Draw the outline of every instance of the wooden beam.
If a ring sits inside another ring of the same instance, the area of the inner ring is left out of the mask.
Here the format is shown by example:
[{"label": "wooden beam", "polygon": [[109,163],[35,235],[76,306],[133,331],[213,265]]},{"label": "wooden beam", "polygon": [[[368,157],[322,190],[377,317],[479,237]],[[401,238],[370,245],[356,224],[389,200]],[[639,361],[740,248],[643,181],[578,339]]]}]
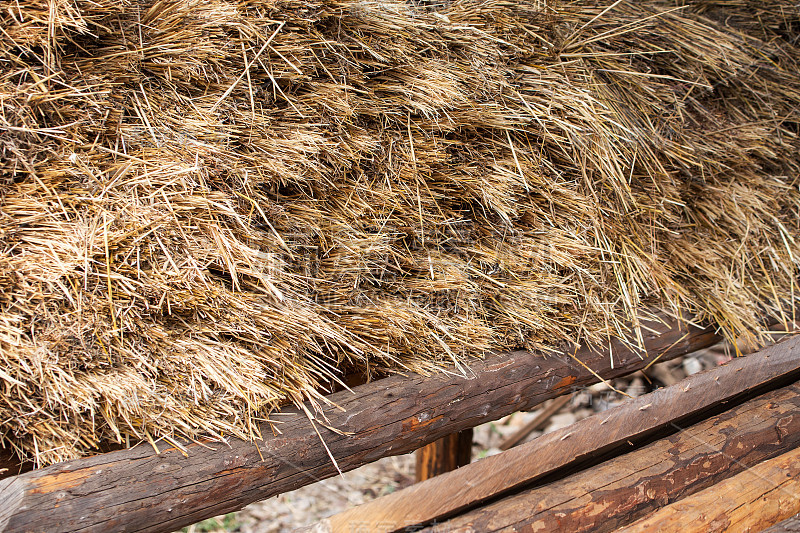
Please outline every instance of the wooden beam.
[{"label": "wooden beam", "polygon": [[653,514],[619,530],[620,533],[643,533],[655,531],[681,533],[700,533],[730,531],[760,531],[800,512],[800,449],[796,449],[753,466],[734,476],[698,493],[658,510]]},{"label": "wooden beam", "polygon": [[[288,409],[272,416],[281,432],[256,444],[233,439],[227,443],[185,443],[188,454],[164,444],[157,456],[149,446],[117,451],[77,461],[71,461],[0,480],[0,531],[27,531],[33,523],[37,529],[67,531],[173,531],[206,518],[237,510],[248,504],[333,476],[338,472],[320,441],[322,437],[343,472],[387,456],[407,453],[444,436],[523,410],[598,380],[596,374],[607,380],[639,370],[655,357],[665,360],[706,347],[720,340],[713,328],[680,329],[675,322],[645,322],[643,330],[646,354],[637,353],[616,342],[611,343],[613,366],[608,353],[583,349],[574,354],[540,356],[524,352],[500,354],[474,361],[463,377],[451,374],[394,376],[328,397],[334,405],[324,407],[313,426],[302,410]],[[269,425],[261,428],[263,435],[272,435]]]},{"label": "wooden beam", "polygon": [[473,435],[473,430],[470,428],[444,437],[419,449],[415,452],[416,466],[415,474],[417,483],[445,473],[455,470],[460,467],[470,464]]},{"label": "wooden beam", "polygon": [[732,360],[728,364],[692,376],[673,386],[657,390],[498,455],[481,460],[469,466],[410,487],[334,516],[325,522],[330,531],[346,531],[355,520],[368,531],[391,530],[392,524],[402,524],[398,529],[433,522],[507,493],[581,461],[585,462],[615,449],[628,452],[631,448],[628,442],[642,439],[659,430],[675,431],[673,425],[688,417],[702,413],[747,391],[781,380],[785,381],[800,378],[800,338],[794,338],[769,347],[757,353]]},{"label": "wooden beam", "polygon": [[[797,459],[800,438],[800,385],[794,385],[771,392],[663,439],[562,479],[511,496],[422,530],[426,533],[480,531],[567,531],[575,533],[608,533],[669,506],[676,506],[668,516],[678,521],[678,528],[664,527],[671,521],[646,522],[647,526],[633,531],[719,531],[709,526],[719,517],[735,506],[721,503],[740,490],[745,498],[737,499],[747,513],[756,495],[770,496],[768,489],[780,486],[778,482],[752,491],[742,490],[742,480],[754,481],[751,474],[730,485],[725,484],[727,479],[756,467],[764,461],[777,457],[783,462],[789,452],[794,458],[794,466],[785,472],[795,476],[800,465]],[[678,512],[682,503],[701,491],[705,492],[702,506],[693,507],[698,514]],[[772,514],[769,519],[777,521],[797,512],[793,502],[783,510],[790,514]],[[783,483],[788,478],[777,478],[765,472],[770,480]],[[776,500],[783,498],[783,491],[772,492]],[[693,526],[695,520],[701,520],[698,529]],[[705,512],[709,520],[698,518]],[[748,531],[732,527],[729,531]],[[775,523],[764,520],[763,525]],[[764,507],[775,507],[772,502]]]}]

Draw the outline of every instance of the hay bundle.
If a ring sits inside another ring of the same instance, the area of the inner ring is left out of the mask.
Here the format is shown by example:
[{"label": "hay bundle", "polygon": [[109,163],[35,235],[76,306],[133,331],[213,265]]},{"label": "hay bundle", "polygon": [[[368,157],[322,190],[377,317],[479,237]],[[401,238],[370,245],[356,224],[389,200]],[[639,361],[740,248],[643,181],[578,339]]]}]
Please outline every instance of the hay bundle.
[{"label": "hay bundle", "polygon": [[0,11],[0,358],[2,443],[45,464],[86,454],[102,443],[198,435],[256,437],[253,423],[280,404],[318,398],[325,387],[346,373],[368,374],[406,368],[423,371],[495,348],[547,349],[561,343],[594,343],[612,335],[636,343],[641,309],[661,308],[690,319],[713,320],[730,336],[758,339],[763,313],[784,319],[799,299],[795,284],[800,253],[800,102],[798,8],[793,0],[595,2],[296,0],[27,1],[6,3]]}]

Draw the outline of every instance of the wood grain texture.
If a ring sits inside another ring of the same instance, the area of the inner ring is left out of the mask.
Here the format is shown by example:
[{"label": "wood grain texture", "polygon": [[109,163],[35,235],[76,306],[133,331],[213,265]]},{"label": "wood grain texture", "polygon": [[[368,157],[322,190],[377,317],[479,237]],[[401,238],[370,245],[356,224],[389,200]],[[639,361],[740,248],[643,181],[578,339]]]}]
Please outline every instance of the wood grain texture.
[{"label": "wood grain texture", "polygon": [[[767,460],[796,450],[800,444],[800,385],[795,384],[761,396],[663,439],[562,479],[516,494],[423,530],[428,533],[437,531],[460,532],[499,532],[568,531],[578,533],[606,533],[631,523],[677,501],[708,489],[708,494],[727,495],[726,480]],[[636,531],[682,531],[696,517],[675,513],[680,528],[662,530],[658,525]],[[705,503],[706,511],[717,513],[717,504],[710,500]],[[707,531],[701,527],[694,531]]]},{"label": "wood grain texture", "polygon": [[754,354],[733,360],[727,364],[690,377],[679,383],[626,402],[620,406],[580,421],[566,428],[541,436],[533,441],[452,472],[402,490],[331,517],[326,526],[333,531],[348,531],[354,522],[369,531],[391,531],[410,526],[429,523],[465,510],[507,493],[570,465],[596,457],[614,449],[630,451],[628,441],[635,440],[666,427],[672,433],[675,421],[703,412],[746,391],[778,379],[788,380],[800,378],[800,338],[793,338],[772,346]]},{"label": "wood grain texture", "polygon": [[620,529],[620,533],[647,533],[655,531],[681,533],[731,533],[760,531],[800,512],[800,449],[795,449],[782,455],[755,465],[716,485],[658,510],[652,515]]},{"label": "wood grain texture", "polygon": [[595,373],[608,380],[642,369],[654,356],[666,360],[710,345],[720,340],[712,328],[679,329],[676,324],[651,322],[643,332],[647,354],[635,353],[619,343],[612,343],[613,369],[608,353],[582,349],[576,355],[593,373],[567,355],[540,356],[524,352],[502,353],[471,364],[467,375],[394,376],[332,395],[328,398],[343,409],[327,406],[316,417],[342,433],[333,432],[317,422],[313,428],[304,412],[289,408],[273,416],[282,434],[273,437],[270,427],[263,427],[264,440],[255,444],[234,439],[226,444],[186,444],[188,458],[175,448],[164,446],[157,456],[148,445],[55,465],[0,481],[0,530],[11,532],[35,530],[84,531],[173,531],[203,519],[239,509],[245,505],[330,477],[337,472],[319,438],[318,430],[343,472],[390,455],[405,454],[446,435],[532,407],[583,385],[598,382]]},{"label": "wood grain texture", "polygon": [[415,453],[415,476],[417,483],[470,464],[473,438],[472,428],[448,435],[419,449]]}]

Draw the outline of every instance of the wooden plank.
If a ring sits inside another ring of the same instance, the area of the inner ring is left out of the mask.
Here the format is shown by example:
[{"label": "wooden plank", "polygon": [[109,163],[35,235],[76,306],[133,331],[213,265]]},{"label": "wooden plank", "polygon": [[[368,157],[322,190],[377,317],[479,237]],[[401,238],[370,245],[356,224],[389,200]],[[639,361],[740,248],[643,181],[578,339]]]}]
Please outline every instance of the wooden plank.
[{"label": "wooden plank", "polygon": [[[77,531],[173,531],[203,519],[239,509],[249,503],[273,496],[331,476],[337,472],[320,440],[320,434],[343,472],[390,455],[405,454],[446,435],[529,408],[584,385],[597,382],[596,374],[607,380],[639,370],[655,357],[666,360],[713,344],[719,340],[713,328],[679,329],[674,322],[645,322],[644,339],[647,352],[644,357],[619,343],[612,343],[613,369],[608,353],[582,349],[575,354],[585,367],[568,355],[539,356],[525,352],[502,353],[473,363],[465,377],[443,374],[431,376],[394,376],[353,389],[355,394],[342,390],[328,398],[343,409],[325,406],[317,418],[342,433],[332,432],[320,423],[311,424],[303,412],[290,408],[273,417],[282,433],[255,444],[233,439],[227,445],[187,443],[188,458],[175,448],[164,446],[158,456],[147,446],[113,452],[81,460],[62,463],[0,481],[0,531],[26,531],[32,523],[42,530]],[[263,434],[271,435],[270,427],[262,427]]]},{"label": "wooden plank", "polygon": [[[705,490],[722,498],[724,481],[765,461],[791,451],[796,456],[800,440],[800,384],[796,384],[768,393],[670,436],[591,468],[542,486],[530,489],[422,530],[427,533],[439,531],[455,532],[524,531],[568,531],[572,533],[606,533],[646,516],[674,502]],[[680,518],[679,529],[644,528],[640,531],[681,531],[697,518],[686,513]],[[705,512],[717,517],[717,502],[705,501]]]},{"label": "wooden plank", "polygon": [[655,531],[681,533],[700,533],[760,531],[800,512],[800,449],[795,449],[782,455],[753,466],[734,476],[682,500],[658,510],[653,514],[617,531],[621,533],[647,533]]},{"label": "wooden plank", "polygon": [[415,453],[416,465],[415,474],[417,483],[442,474],[470,464],[473,438],[473,430],[470,428],[444,437],[419,449]]},{"label": "wooden plank", "polygon": [[800,376],[800,337],[787,340],[745,357],[735,359],[727,364],[690,377],[679,383],[626,402],[622,405],[591,417],[495,456],[484,459],[469,466],[405,489],[334,516],[325,521],[329,530],[344,531],[356,521],[370,531],[384,530],[400,523],[403,527],[430,523],[509,492],[577,462],[589,460],[622,445],[624,451],[629,451],[628,441],[640,439],[685,417],[704,412],[715,405],[729,400],[744,391],[761,386],[772,381]]}]

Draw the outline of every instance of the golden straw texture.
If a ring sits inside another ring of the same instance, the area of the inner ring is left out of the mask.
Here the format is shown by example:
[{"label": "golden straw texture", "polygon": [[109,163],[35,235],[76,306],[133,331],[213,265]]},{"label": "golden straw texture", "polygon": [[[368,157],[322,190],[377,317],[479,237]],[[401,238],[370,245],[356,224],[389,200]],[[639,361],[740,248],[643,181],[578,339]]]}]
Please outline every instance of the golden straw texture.
[{"label": "golden straw texture", "polygon": [[579,1],[427,0],[18,0],[0,4],[0,443],[42,465],[91,453],[102,443],[208,436],[256,438],[255,423],[281,404],[320,399],[338,378],[408,369],[426,372],[489,350],[521,347],[545,351],[559,345],[602,343],[611,335],[638,344],[642,309],[661,309],[687,320],[712,320],[730,337],[759,341],[764,315],[788,321],[797,302],[800,228],[800,16],[796,0]]}]

